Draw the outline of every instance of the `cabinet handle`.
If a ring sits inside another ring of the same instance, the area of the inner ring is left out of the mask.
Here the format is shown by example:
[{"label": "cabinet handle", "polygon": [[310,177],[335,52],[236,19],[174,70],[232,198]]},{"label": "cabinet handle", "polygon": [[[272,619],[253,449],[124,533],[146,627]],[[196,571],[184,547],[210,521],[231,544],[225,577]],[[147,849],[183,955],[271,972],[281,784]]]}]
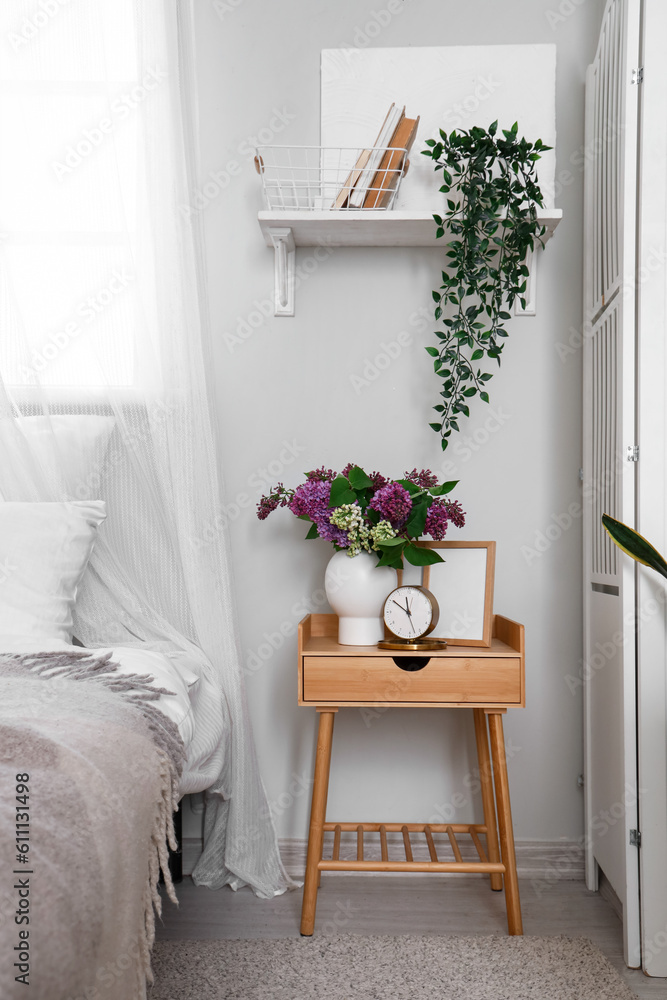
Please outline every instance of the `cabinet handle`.
[{"label": "cabinet handle", "polygon": [[430,660],[430,657],[424,656],[403,656],[399,657],[392,657],[394,663],[401,669],[408,672],[416,672],[426,667]]}]

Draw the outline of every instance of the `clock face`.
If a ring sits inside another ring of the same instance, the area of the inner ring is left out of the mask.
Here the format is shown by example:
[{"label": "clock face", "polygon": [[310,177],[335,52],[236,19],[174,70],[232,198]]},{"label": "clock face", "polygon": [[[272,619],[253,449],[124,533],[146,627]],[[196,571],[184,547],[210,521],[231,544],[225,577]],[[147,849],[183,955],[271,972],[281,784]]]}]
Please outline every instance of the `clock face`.
[{"label": "clock face", "polygon": [[436,626],[438,617],[437,602],[427,589],[419,586],[406,585],[393,590],[385,601],[384,610],[384,622],[393,635],[401,639],[409,640],[425,636]]}]

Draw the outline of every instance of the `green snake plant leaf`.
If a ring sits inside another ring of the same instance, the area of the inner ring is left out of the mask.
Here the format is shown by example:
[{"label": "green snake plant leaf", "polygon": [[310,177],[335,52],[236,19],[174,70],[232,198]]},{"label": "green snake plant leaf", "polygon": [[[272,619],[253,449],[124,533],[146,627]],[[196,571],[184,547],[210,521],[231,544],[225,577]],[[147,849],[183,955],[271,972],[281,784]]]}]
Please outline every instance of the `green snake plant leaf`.
[{"label": "green snake plant leaf", "polygon": [[653,569],[667,579],[667,563],[657,550],[641,535],[633,529],[606,514],[602,514],[602,522],[609,535],[616,545],[637,561]]}]

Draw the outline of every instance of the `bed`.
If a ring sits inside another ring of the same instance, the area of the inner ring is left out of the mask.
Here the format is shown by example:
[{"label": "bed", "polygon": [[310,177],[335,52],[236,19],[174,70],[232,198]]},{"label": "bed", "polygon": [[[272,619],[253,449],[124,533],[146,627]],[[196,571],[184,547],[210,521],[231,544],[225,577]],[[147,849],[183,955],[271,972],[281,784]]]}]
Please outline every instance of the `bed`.
[{"label": "bed", "polygon": [[143,1000],[150,977],[150,953],[154,931],[154,910],[161,910],[157,882],[162,868],[166,892],[175,900],[167,863],[167,844],[175,848],[172,814],[183,794],[205,789],[227,751],[228,727],[220,693],[195,649],[156,649],[141,645],[85,650],[73,641],[71,612],[105,509],[101,502],[69,502],[57,504],[0,504],[0,718],[0,996],[8,999],[23,996],[53,1000]]}]

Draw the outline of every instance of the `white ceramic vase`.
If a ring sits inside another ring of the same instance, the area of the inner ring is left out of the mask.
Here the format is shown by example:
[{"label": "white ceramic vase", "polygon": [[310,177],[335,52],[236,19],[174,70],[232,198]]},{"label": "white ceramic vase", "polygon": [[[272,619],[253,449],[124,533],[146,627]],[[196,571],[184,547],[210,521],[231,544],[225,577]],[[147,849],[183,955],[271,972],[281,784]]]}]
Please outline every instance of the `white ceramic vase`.
[{"label": "white ceramic vase", "polygon": [[384,637],[382,614],[385,599],[397,583],[396,571],[389,567],[377,567],[378,556],[363,551],[351,558],[344,549],[335,553],[328,563],[325,576],[325,590],[329,603],[339,619],[338,642],[345,645],[374,645]]}]

